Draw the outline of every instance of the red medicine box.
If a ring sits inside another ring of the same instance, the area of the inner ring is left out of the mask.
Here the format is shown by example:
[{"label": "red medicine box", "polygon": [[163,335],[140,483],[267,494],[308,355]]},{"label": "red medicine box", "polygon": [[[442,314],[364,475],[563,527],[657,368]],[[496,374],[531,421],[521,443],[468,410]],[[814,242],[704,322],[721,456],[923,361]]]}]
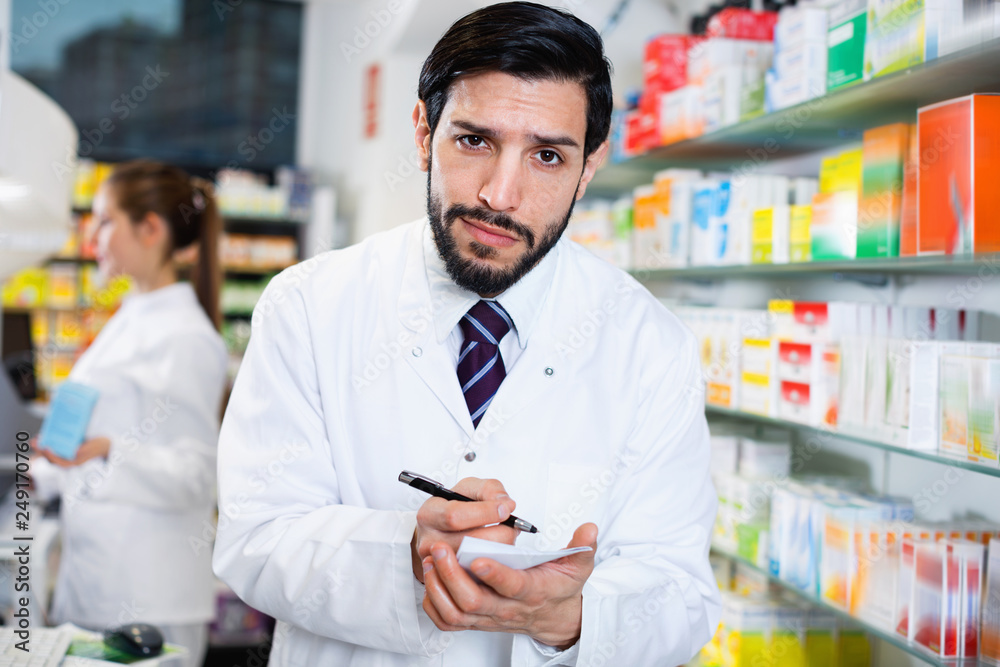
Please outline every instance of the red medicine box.
[{"label": "red medicine box", "polygon": [[652,38],[646,43],[643,67],[644,79],[644,95],[656,95],[674,90],[687,84],[687,73],[688,51],[691,45],[692,37],[685,35],[663,34]]},{"label": "red medicine box", "polygon": [[738,39],[773,41],[775,24],[778,18],[778,12],[759,12],[746,9],[729,7],[715,14],[709,21],[706,32],[707,37],[722,37]]}]

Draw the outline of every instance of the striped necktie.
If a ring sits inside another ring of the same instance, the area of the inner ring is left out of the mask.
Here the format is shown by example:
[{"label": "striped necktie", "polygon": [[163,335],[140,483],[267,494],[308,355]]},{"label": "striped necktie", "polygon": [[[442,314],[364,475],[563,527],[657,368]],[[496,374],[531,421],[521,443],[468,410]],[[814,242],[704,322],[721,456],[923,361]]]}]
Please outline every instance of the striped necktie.
[{"label": "striped necktie", "polygon": [[457,369],[458,377],[474,426],[477,426],[490,404],[506,374],[504,363],[499,350],[499,342],[512,326],[511,318],[497,302],[481,300],[472,307],[459,322],[464,338]]}]

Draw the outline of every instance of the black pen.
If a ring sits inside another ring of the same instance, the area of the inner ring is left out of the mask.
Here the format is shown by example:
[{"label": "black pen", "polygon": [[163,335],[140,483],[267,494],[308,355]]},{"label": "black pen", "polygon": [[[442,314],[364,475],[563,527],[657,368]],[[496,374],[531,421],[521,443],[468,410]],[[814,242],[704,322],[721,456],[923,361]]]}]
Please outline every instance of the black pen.
[{"label": "black pen", "polygon": [[[448,500],[475,502],[473,499],[446,488],[438,482],[413,472],[403,470],[398,477],[399,481],[434,496]],[[539,529],[527,522],[511,514],[507,519],[499,524],[512,527],[523,532],[537,533]]]}]

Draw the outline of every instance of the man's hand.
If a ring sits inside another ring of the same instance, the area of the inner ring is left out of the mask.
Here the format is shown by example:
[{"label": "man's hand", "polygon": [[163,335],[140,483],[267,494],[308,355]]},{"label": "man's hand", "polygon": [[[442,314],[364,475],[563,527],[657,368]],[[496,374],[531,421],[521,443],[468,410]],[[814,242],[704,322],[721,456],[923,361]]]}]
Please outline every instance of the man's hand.
[{"label": "man's hand", "polygon": [[598,529],[592,522],[577,528],[568,547],[591,546],[594,550],[572,555],[525,570],[514,570],[487,558],[477,558],[470,567],[483,584],[475,582],[459,564],[452,548],[447,543],[436,543],[431,546],[432,555],[424,560],[426,592],[422,607],[439,629],[447,631],[470,630],[511,632],[525,634],[542,643],[564,650],[579,640],[582,617],[582,589],[593,570]]},{"label": "man's hand", "polygon": [[80,445],[73,460],[68,460],[60,457],[46,449],[42,449],[38,450],[41,455],[52,463],[65,468],[78,466],[93,458],[106,458],[110,450],[110,440],[105,437],[98,437],[87,440]]},{"label": "man's hand", "polygon": [[411,545],[414,576],[424,584],[424,574],[420,563],[430,555],[432,544],[447,544],[454,554],[466,535],[513,545],[518,533],[516,529],[498,524],[506,519],[513,513],[516,504],[507,494],[502,484],[496,480],[484,480],[476,478],[464,478],[452,490],[475,500],[477,502],[453,501],[432,497],[424,502],[417,513],[417,525]]}]

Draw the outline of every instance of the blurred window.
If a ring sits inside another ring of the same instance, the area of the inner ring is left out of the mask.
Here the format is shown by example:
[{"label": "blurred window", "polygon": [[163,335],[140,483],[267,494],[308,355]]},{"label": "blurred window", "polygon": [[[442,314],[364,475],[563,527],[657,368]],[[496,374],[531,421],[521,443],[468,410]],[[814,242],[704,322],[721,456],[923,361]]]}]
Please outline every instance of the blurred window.
[{"label": "blurred window", "polygon": [[301,3],[272,0],[114,0],[64,2],[60,0],[12,0],[11,60],[13,69],[46,92],[65,109],[80,130],[79,156],[106,161],[119,161],[137,157],[153,157],[191,168],[215,168],[226,166],[268,171],[281,164],[294,164],[302,13]]}]

